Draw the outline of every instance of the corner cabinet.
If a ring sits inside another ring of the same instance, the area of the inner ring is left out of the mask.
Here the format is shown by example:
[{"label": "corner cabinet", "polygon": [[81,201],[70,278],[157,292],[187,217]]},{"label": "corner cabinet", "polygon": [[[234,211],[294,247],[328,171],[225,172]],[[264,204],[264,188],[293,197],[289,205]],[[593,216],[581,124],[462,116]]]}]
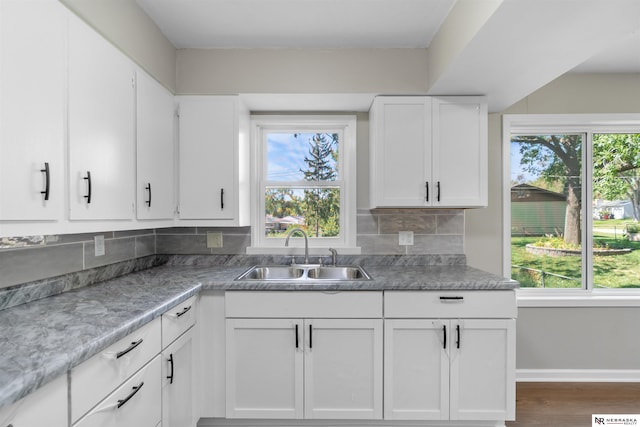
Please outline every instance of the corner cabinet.
[{"label": "corner cabinet", "polygon": [[[65,8],[59,2],[51,0],[1,0],[0,5],[0,221],[56,221],[62,218],[65,197],[64,184],[65,68],[65,37],[66,19]],[[24,233],[34,230],[27,225]]]},{"label": "corner cabinet", "polygon": [[485,97],[473,97],[382,96],[376,97],[370,110],[370,208],[397,207],[481,207],[487,204],[487,108]]},{"label": "corner cabinet", "polygon": [[386,292],[385,298],[385,420],[451,420],[502,421],[515,419],[515,320],[516,312],[515,291],[498,291],[434,292]]},{"label": "corner cabinet", "polygon": [[177,98],[179,119],[179,138],[178,145],[179,167],[178,173],[179,187],[178,217],[183,225],[209,225],[232,226],[249,225],[249,154],[248,150],[249,112],[237,96],[182,96]]},{"label": "corner cabinet", "polygon": [[226,418],[294,419],[360,419],[373,420],[382,418],[382,294],[372,292],[344,292],[332,294],[305,292],[278,293],[280,292],[227,292],[226,297]]},{"label": "corner cabinet", "polygon": [[68,29],[68,111],[69,167],[69,220],[132,220],[134,216],[135,142],[135,71],[134,64],[113,46],[77,17],[70,14]]}]

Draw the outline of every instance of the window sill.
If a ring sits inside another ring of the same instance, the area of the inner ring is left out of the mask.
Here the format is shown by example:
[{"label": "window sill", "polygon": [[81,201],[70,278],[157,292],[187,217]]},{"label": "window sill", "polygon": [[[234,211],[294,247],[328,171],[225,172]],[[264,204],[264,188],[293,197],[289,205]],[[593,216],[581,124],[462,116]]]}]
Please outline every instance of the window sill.
[{"label": "window sill", "polygon": [[518,307],[538,307],[542,308],[547,307],[640,307],[640,290],[636,291],[610,291],[560,290],[547,290],[543,291],[539,290],[519,289],[517,292],[517,301]]}]

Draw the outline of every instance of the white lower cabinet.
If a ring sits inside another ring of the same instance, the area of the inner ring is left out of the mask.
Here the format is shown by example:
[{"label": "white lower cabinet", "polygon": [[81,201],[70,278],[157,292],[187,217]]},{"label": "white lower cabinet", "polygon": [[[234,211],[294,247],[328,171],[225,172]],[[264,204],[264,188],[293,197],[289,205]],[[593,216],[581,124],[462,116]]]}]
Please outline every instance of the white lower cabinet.
[{"label": "white lower cabinet", "polygon": [[382,367],[383,345],[382,294],[374,292],[339,292],[335,293],[297,292],[227,292],[225,296],[226,328],[226,418],[298,419],[355,419],[369,420],[382,418]]},{"label": "white lower cabinet", "polygon": [[[515,416],[515,341],[516,309],[514,292],[433,292],[413,293],[385,292],[385,317],[384,415],[386,420],[441,420],[496,421],[512,420]],[[428,313],[436,314],[440,318],[428,318]],[[469,318],[470,313],[477,318]]]},{"label": "white lower cabinet", "polygon": [[193,410],[193,342],[193,334],[191,329],[162,351],[162,418],[164,427],[182,427],[195,426]]},{"label": "white lower cabinet", "polygon": [[155,427],[161,420],[161,357],[157,356],[94,408],[73,426],[77,427]]},{"label": "white lower cabinet", "polygon": [[36,391],[13,404],[8,406],[0,407],[0,426],[31,427],[38,427],[42,426],[53,427],[68,427],[67,375],[64,375],[45,385]]},{"label": "white lower cabinet", "polygon": [[382,319],[227,319],[227,418],[363,419],[382,419]]}]

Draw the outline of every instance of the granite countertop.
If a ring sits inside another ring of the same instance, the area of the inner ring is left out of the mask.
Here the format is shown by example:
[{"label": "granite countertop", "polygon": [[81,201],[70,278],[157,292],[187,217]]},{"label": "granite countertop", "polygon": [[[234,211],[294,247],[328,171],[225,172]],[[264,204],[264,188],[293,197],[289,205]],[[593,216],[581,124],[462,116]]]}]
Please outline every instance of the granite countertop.
[{"label": "granite countertop", "polygon": [[0,341],[2,348],[0,359],[0,407],[14,402],[61,375],[165,312],[172,307],[203,290],[308,290],[312,291],[361,290],[507,290],[517,288],[517,283],[467,266],[365,266],[366,271],[374,278],[370,281],[328,282],[305,284],[253,281],[240,282],[233,280],[246,270],[247,266],[208,266],[166,265],[126,275],[94,285],[85,287],[9,308],[0,311]]}]

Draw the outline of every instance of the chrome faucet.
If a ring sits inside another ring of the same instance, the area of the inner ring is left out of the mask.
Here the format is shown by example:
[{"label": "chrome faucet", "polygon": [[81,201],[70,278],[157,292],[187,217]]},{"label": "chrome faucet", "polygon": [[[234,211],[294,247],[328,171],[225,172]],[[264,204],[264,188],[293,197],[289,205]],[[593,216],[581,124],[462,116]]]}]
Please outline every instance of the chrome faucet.
[{"label": "chrome faucet", "polygon": [[337,250],[333,248],[332,248],[327,249],[331,252],[332,262],[332,266],[337,266]]},{"label": "chrome faucet", "polygon": [[308,247],[308,238],[306,233],[300,228],[296,227],[296,228],[291,229],[287,234],[285,241],[285,246],[288,246],[291,235],[295,232],[301,232],[304,237],[305,241],[304,264],[310,264],[309,260]]}]

